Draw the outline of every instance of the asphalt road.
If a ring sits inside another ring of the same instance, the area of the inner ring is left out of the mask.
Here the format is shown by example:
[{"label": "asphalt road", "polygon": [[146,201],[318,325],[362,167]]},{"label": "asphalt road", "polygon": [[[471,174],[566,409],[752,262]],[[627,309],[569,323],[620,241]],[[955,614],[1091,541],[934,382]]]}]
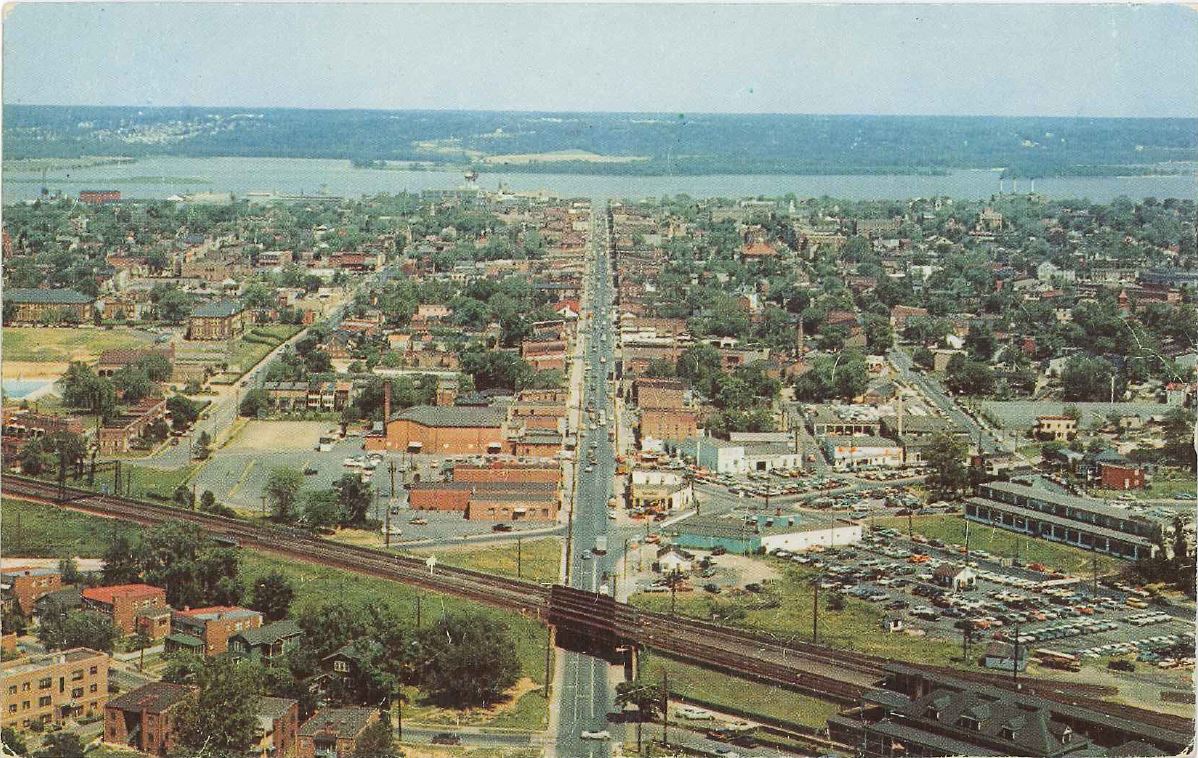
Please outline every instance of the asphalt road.
[{"label": "asphalt road", "polygon": [[[606,505],[611,496],[615,470],[615,451],[607,433],[614,423],[612,405],[607,396],[607,372],[614,359],[610,313],[612,296],[610,263],[606,255],[606,233],[602,207],[596,206],[591,238],[593,246],[598,252],[592,273],[591,298],[583,312],[593,315],[587,340],[578,342],[586,351],[585,360],[590,369],[584,379],[582,405],[604,414],[606,425],[590,429],[591,422],[584,413],[580,427],[576,492],[573,505],[571,552],[569,556],[569,586],[595,591],[605,582],[605,574],[612,573],[619,551],[615,549],[615,538],[609,536],[609,522]],[[567,651],[564,655],[564,676],[559,694],[557,748],[558,758],[598,758],[610,755],[609,742],[581,739],[581,732],[607,730],[618,740],[620,727],[607,721],[607,715],[612,708],[612,688],[609,682],[610,666],[605,660]],[[607,555],[595,554],[596,540],[607,536],[613,543]],[[591,466],[586,460],[593,449],[595,463]]]},{"label": "asphalt road", "polygon": [[973,441],[984,453],[991,453],[997,450],[1011,452],[1013,447],[999,439],[989,430],[984,428],[962,410],[947,394],[935,379],[929,377],[921,372],[912,370],[913,362],[909,354],[902,348],[896,345],[889,352],[890,359],[904,381],[917,388],[934,404],[950,418],[964,429],[968,430]]}]

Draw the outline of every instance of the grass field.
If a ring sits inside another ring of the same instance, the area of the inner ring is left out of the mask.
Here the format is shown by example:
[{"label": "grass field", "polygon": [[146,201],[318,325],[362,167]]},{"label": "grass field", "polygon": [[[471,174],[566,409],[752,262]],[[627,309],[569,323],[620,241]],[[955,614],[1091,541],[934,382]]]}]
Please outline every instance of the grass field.
[{"label": "grass field", "polygon": [[[826,595],[820,597],[819,640],[835,647],[901,659],[956,666],[959,649],[956,643],[945,640],[923,639],[901,634],[883,634],[880,627],[884,612],[873,604],[851,597],[845,597],[844,610],[829,611]],[[780,560],[768,559],[775,562],[783,578],[770,584],[778,599],[777,607],[752,610],[750,604],[760,601],[759,596],[748,593],[736,595],[724,594],[714,601],[722,604],[733,603],[747,609],[744,619],[733,623],[738,626],[769,631],[806,640],[811,640],[813,596],[810,580],[815,574],[811,570]],[[677,594],[677,613],[702,618],[710,617],[712,596],[700,591]],[[669,612],[670,595],[640,593],[631,597],[632,604],[655,611]]]},{"label": "grass field", "polygon": [[[121,460],[121,493],[131,497],[162,502],[171,500],[175,489],[181,484],[190,484],[191,479],[203,464],[198,462],[176,469],[160,469]],[[114,471],[109,469],[97,472],[92,490],[113,492]],[[84,478],[77,480],[68,477],[67,486],[87,488],[86,471]],[[54,472],[44,478],[54,479]]]},{"label": "grass field", "polygon": [[[1092,562],[1096,556],[1099,573],[1117,572],[1127,564],[1118,559],[1032,537],[1022,536],[998,528],[970,523],[970,548],[984,550],[1000,557],[1019,557],[1024,563],[1039,562],[1058,569],[1090,575]],[[964,545],[966,522],[963,517],[950,515],[914,516],[913,530],[931,539],[937,538],[949,544]],[[876,519],[875,526],[880,527],[888,526],[906,533],[908,520],[904,517]]]},{"label": "grass field", "polygon": [[672,660],[659,655],[643,654],[641,658],[641,677],[654,682],[661,681],[663,673],[668,671],[671,693],[684,697],[689,696],[716,707],[721,706],[745,711],[767,717],[790,721],[813,727],[824,727],[828,718],[838,712],[838,705],[780,688],[729,676]]},{"label": "grass field", "polygon": [[73,360],[94,361],[104,350],[142,347],[151,344],[151,340],[145,335],[126,328],[103,329],[90,327],[39,327],[37,328],[5,329],[3,336],[3,357],[5,361],[50,362],[64,362]]},{"label": "grass field", "polygon": [[[504,576],[517,577],[517,545],[512,542],[464,550],[437,552],[438,563],[476,570]],[[557,582],[560,578],[562,543],[558,537],[523,541],[520,549],[521,577],[532,581],[543,582]]]},{"label": "grass field", "polygon": [[[255,326],[237,341],[230,352],[229,363],[231,367],[239,367],[242,372],[246,371],[262,360],[266,355],[280,344],[298,332],[302,327],[294,325],[267,325],[265,326]],[[258,341],[245,338],[251,335],[264,338],[270,342]]]},{"label": "grass field", "polygon": [[17,499],[5,498],[0,503],[0,540],[6,557],[70,557],[93,558],[101,556],[115,534],[122,533],[131,538],[139,528],[124,522],[103,519]]}]

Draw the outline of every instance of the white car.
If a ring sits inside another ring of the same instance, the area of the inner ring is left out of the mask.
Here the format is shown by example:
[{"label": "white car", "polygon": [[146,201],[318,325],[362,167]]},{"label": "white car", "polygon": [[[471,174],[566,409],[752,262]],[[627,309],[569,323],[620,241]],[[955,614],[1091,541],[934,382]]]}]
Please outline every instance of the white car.
[{"label": "white car", "polygon": [[585,740],[604,741],[610,740],[610,733],[606,730],[599,730],[593,731],[589,730],[585,730],[580,733],[580,738]]}]

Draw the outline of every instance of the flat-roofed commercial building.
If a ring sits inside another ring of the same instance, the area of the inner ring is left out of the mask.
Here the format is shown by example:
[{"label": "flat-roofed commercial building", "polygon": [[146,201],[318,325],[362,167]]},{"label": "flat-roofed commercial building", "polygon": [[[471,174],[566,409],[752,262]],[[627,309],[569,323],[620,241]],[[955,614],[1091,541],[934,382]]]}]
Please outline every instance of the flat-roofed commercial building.
[{"label": "flat-roofed commercial building", "polygon": [[7,662],[3,666],[3,706],[0,710],[0,726],[26,728],[36,722],[42,724],[61,723],[66,719],[101,715],[107,699],[109,659],[104,653],[86,648],[76,648]]},{"label": "flat-roofed commercial building", "polygon": [[1153,554],[1157,538],[1165,527],[1161,521],[1130,512],[1095,499],[1064,494],[1010,482],[992,482],[978,486],[978,496],[968,499],[965,508],[965,517],[970,520],[1132,560]]}]

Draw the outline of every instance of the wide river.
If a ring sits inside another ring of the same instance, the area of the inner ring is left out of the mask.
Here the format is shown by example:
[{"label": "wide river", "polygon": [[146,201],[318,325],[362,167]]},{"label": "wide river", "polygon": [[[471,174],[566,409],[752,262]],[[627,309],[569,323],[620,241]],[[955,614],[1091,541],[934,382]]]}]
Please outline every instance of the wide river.
[{"label": "wide river", "polygon": [[[46,174],[44,186],[73,196],[83,189],[117,189],[127,198],[149,199],[201,191],[243,193],[269,191],[290,194],[329,194],[353,197],[371,194],[456,188],[463,184],[463,175],[455,171],[378,170],[353,168],[347,160],[318,159],[151,157],[130,163],[51,171]],[[646,198],[685,193],[697,197],[780,196],[790,192],[800,197],[826,196],[849,199],[897,199],[940,195],[966,199],[988,198],[999,190],[997,171],[964,169],[941,176],[884,175],[856,176],[730,175],[630,177],[608,175],[483,173],[478,184],[485,189],[496,189],[500,183],[514,191],[543,191],[565,196]],[[1185,174],[1142,177],[1080,177],[1039,179],[1034,190],[1050,198],[1084,198],[1101,203],[1123,194],[1132,198],[1198,198],[1198,172]],[[13,171],[3,170],[3,203],[15,203],[36,198],[43,187],[41,172]],[[1031,182],[1020,181],[1018,191],[1031,191]]]}]

